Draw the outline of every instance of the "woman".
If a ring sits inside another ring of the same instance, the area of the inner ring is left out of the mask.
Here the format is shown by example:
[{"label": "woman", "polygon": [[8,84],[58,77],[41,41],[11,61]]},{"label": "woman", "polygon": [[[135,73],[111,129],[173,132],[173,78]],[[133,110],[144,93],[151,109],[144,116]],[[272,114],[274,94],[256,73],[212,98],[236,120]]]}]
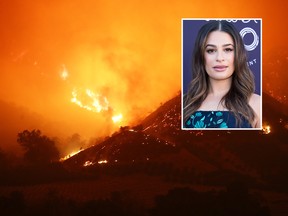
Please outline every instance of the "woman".
[{"label": "woman", "polygon": [[247,64],[246,51],[241,36],[232,24],[226,21],[211,21],[201,27],[196,38],[193,55],[193,77],[186,95],[183,100],[184,128],[243,128],[260,127],[260,96],[254,93],[255,86],[254,81],[254,77]]}]

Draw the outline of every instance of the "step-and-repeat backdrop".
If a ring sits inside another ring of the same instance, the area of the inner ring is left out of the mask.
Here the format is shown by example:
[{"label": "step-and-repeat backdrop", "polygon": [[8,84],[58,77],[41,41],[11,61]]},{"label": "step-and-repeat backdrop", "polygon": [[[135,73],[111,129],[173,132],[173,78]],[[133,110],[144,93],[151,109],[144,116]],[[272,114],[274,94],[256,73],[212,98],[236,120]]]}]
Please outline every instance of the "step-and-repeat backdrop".
[{"label": "step-and-repeat backdrop", "polygon": [[[248,64],[255,77],[255,83],[256,89],[255,93],[261,95],[261,89],[262,84],[261,71],[262,70],[261,63],[262,65],[261,58],[261,26],[262,19],[245,19],[241,20],[237,19],[227,19],[227,21],[232,22],[239,32],[243,39],[246,50],[247,50],[248,58],[247,64]],[[192,54],[196,37],[198,32],[202,25],[203,25],[209,21],[208,19],[190,19],[182,19],[182,91],[184,95],[187,92],[188,86],[192,78]]]}]

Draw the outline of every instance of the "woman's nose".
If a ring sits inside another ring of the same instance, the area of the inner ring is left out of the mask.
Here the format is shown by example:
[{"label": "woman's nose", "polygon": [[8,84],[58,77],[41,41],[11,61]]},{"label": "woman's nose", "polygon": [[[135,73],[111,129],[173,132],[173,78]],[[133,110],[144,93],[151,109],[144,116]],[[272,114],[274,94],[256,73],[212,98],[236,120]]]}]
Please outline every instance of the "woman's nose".
[{"label": "woman's nose", "polygon": [[221,62],[222,60],[223,62],[224,58],[223,52],[220,51],[218,52],[217,53],[216,59],[217,58],[216,60]]}]

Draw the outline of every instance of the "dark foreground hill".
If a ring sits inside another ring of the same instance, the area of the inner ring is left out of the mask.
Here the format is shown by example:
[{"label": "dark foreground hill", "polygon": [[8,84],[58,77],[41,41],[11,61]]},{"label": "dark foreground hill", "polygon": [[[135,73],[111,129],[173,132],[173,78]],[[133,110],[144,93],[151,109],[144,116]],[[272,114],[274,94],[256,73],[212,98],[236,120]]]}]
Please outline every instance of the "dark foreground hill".
[{"label": "dark foreground hill", "polygon": [[158,166],[161,171],[166,170],[168,175],[178,170],[178,172],[187,172],[187,175],[201,175],[202,181],[211,184],[227,183],[227,181],[242,178],[258,186],[278,187],[284,190],[288,190],[285,186],[286,179],[288,182],[288,162],[287,158],[288,150],[287,145],[288,135],[287,131],[288,119],[281,104],[265,93],[263,96],[263,126],[270,126],[271,132],[255,130],[251,131],[185,131],[181,130],[181,97],[179,95],[165,103],[141,122],[140,124],[134,127],[123,127],[116,133],[100,144],[91,147],[64,162],[65,165],[73,169],[86,166],[93,167],[97,167],[104,162],[108,166],[124,166],[129,164],[129,167],[134,165],[138,171],[139,167]]}]

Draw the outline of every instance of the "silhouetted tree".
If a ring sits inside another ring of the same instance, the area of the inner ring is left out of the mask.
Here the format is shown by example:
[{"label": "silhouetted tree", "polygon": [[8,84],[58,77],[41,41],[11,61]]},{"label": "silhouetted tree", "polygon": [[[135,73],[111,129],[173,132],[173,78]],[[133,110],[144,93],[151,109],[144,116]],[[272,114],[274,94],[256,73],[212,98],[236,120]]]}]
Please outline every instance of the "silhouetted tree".
[{"label": "silhouetted tree", "polygon": [[120,132],[123,132],[129,130],[131,128],[128,126],[121,126],[120,128]]},{"label": "silhouetted tree", "polygon": [[56,160],[59,160],[59,152],[55,145],[55,142],[46,136],[45,135],[41,135],[41,131],[39,130],[31,130],[33,131],[24,130],[23,132],[19,133],[18,134],[17,142],[23,147],[25,151],[24,158],[25,159],[30,163],[39,164],[46,164]]}]

